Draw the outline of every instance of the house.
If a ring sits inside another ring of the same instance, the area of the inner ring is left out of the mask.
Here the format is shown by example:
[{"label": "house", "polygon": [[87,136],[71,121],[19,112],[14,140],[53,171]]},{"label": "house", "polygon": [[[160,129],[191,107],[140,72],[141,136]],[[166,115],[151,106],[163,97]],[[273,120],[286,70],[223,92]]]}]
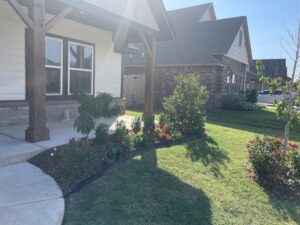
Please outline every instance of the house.
[{"label": "house", "polygon": [[[75,92],[80,91],[94,95],[100,92],[110,93],[118,101],[122,101],[122,52],[129,42],[143,42],[148,48],[150,54],[155,51],[156,40],[170,40],[174,35],[166,14],[165,8],[161,0],[32,0],[9,0],[0,2],[0,119],[0,124],[6,125],[29,121],[29,126],[26,132],[26,141],[35,142],[49,139],[49,132],[46,122],[50,120],[61,119],[66,111],[70,113],[72,117],[76,116],[77,105],[72,96]],[[151,85],[149,85],[147,97],[148,101],[146,113],[152,114],[152,106]],[[147,79],[151,84],[152,70],[148,69]],[[148,56],[148,64],[150,68],[153,64],[152,58]]]},{"label": "house", "polygon": [[[168,15],[176,35],[173,40],[160,41],[157,44],[155,88],[155,102],[159,104],[164,98],[172,94],[174,87],[174,76],[178,74],[196,74],[200,76],[201,81],[207,88],[209,92],[209,99],[210,105],[214,106],[218,105],[218,100],[220,96],[226,93],[239,93],[245,90],[246,82],[245,75],[252,61],[252,55],[247,21],[247,17],[240,17],[221,19],[216,18],[214,7],[212,3],[170,11],[169,10]],[[131,53],[124,54],[124,97],[127,98],[127,105],[137,103],[141,103],[142,92],[137,91],[132,87],[138,87],[134,83],[139,81],[145,72],[146,58],[144,52],[144,48],[136,43]]]},{"label": "house", "polygon": [[282,81],[284,82],[288,80],[287,71],[286,59],[255,59],[257,60],[253,60],[252,64],[248,72],[247,73],[247,89],[251,90],[254,89],[258,91],[262,91],[267,89],[268,88],[265,84],[264,86],[259,80],[261,78],[257,75],[256,64],[258,60],[261,61],[265,68],[265,76],[267,77],[274,78],[281,77]]}]

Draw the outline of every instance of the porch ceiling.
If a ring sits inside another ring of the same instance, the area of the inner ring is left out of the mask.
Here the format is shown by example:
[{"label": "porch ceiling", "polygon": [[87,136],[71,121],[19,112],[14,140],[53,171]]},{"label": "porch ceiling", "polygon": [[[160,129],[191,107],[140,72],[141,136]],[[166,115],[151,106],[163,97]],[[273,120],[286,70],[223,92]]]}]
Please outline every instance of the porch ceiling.
[{"label": "porch ceiling", "polygon": [[[50,14],[56,15],[69,5],[75,9],[65,17],[73,21],[115,33],[122,25],[122,29],[126,29],[127,34],[126,39],[130,42],[140,41],[139,40],[138,32],[142,32],[149,35],[158,37],[158,39],[165,39],[171,38],[167,35],[165,29],[163,32],[159,32],[135,22],[129,20],[86,2],[81,0],[46,0],[46,12]],[[27,0],[19,0],[20,4],[24,6],[28,6],[31,2]]]}]

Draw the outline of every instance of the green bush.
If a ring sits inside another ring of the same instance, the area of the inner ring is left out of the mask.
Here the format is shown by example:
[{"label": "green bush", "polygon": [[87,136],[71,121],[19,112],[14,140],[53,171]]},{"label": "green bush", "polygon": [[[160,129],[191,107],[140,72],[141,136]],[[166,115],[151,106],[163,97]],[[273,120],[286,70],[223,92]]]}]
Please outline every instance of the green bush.
[{"label": "green bush", "polygon": [[222,109],[235,110],[245,111],[249,111],[257,109],[256,104],[254,104],[250,102],[246,102],[245,98],[239,95],[235,94],[230,94],[226,95],[223,95],[221,98],[221,107]]},{"label": "green bush", "polygon": [[102,144],[107,142],[108,138],[108,126],[104,124],[99,124],[96,129],[95,133],[96,137],[95,140],[97,144]]},{"label": "green bush", "polygon": [[115,136],[115,142],[121,145],[124,151],[129,151],[133,149],[134,145],[132,141],[131,136],[128,129],[127,130],[126,125],[124,121],[118,121],[116,125]]},{"label": "green bush", "polygon": [[257,103],[258,99],[257,100],[258,94],[256,90],[247,90],[246,93],[246,102],[249,102],[254,104]]},{"label": "green bush", "polygon": [[141,132],[138,133],[133,136],[134,142],[134,147],[136,148],[140,147],[148,149],[146,148],[149,148],[152,144],[152,143],[148,136],[146,136]]},{"label": "green bush", "polygon": [[248,102],[240,102],[239,107],[240,105],[240,110],[243,111],[252,111],[257,109],[257,108],[256,104],[255,104]]},{"label": "green bush", "polygon": [[132,130],[134,134],[136,134],[140,132],[141,130],[141,119],[140,117],[136,117],[133,121],[131,125]]},{"label": "green bush", "polygon": [[173,95],[165,99],[163,103],[163,110],[161,114],[161,122],[166,124],[170,133],[177,132],[183,130],[187,131],[187,134],[197,135],[203,134],[204,130],[204,126],[206,110],[205,106],[207,102],[208,98],[208,93],[205,87],[201,86],[199,76],[190,74],[192,75],[183,75],[175,77],[176,85]]},{"label": "green bush", "polygon": [[112,104],[112,100],[113,100],[111,95],[105,93],[101,93],[96,96],[89,95],[82,93],[80,93],[74,96],[80,105],[78,108],[79,116],[74,123],[74,128],[80,133],[84,134],[88,136],[91,131],[95,128],[95,124],[97,119],[111,117],[119,113],[119,107]]},{"label": "green bush", "polygon": [[279,138],[271,137],[264,136],[263,138],[257,137],[249,142],[247,146],[248,149],[249,159],[255,170],[259,175],[264,176],[271,176],[278,175],[282,170],[282,164],[285,168],[284,169],[287,173],[292,172],[300,176],[300,167],[299,163],[300,158],[298,146],[293,143],[289,143],[285,159],[284,161],[283,144],[283,140]]}]

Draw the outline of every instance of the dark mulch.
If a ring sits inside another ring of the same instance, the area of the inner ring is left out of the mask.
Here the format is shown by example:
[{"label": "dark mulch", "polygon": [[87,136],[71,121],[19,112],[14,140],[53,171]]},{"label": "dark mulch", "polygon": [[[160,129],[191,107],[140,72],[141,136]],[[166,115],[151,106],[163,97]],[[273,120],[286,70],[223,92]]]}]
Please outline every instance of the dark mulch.
[{"label": "dark mulch", "polygon": [[300,180],[296,180],[295,179],[293,183],[288,184],[285,182],[288,178],[285,176],[266,176],[258,175],[255,171],[254,169],[250,164],[247,168],[250,178],[259,185],[263,188],[266,193],[271,194],[275,196],[286,198],[286,199],[300,201]]},{"label": "dark mulch", "polygon": [[[59,165],[65,154],[68,149],[68,145],[56,147],[56,150],[50,149],[32,158],[29,162],[36,166],[40,168],[47,174],[54,178],[60,187],[64,195],[64,197],[68,197],[72,194],[78,192],[89,184],[105,175],[110,174],[114,168],[125,161],[134,157],[141,154],[146,151],[154,151],[158,148],[171,146],[182,143],[204,138],[207,136],[205,135],[201,137],[186,137],[184,140],[175,142],[169,141],[158,142],[154,144],[151,148],[147,149],[141,148],[136,149],[124,157],[117,161],[113,160],[109,160],[101,161],[97,160],[101,154],[105,154],[104,146],[98,145],[91,143],[90,147],[86,153],[93,157],[95,159],[89,164],[88,168],[85,168],[86,172],[83,174],[72,176],[66,176]],[[55,160],[51,157],[51,153],[55,152]]]},{"label": "dark mulch", "polygon": [[[43,170],[47,174],[54,178],[60,187],[64,195],[73,190],[77,185],[79,183],[86,178],[91,176],[102,170],[112,163],[108,161],[103,161],[99,163],[99,160],[96,159],[94,163],[89,164],[89,168],[85,168],[86,172],[82,174],[74,176],[66,176],[63,170],[62,172],[60,167],[59,162],[64,156],[67,149],[67,144],[62,146],[56,147],[55,156],[55,160],[51,159],[51,155],[49,155],[55,151],[50,149],[32,158],[29,162]],[[100,152],[105,150],[100,147],[92,144],[87,154],[93,155],[97,159]]]}]

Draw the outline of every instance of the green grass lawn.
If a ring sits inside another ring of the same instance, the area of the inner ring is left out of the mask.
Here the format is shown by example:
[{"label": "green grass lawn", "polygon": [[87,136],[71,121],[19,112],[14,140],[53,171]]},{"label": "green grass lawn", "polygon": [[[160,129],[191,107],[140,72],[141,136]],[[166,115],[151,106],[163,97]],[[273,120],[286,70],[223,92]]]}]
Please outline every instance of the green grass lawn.
[{"label": "green grass lawn", "polygon": [[[273,196],[266,193],[255,183],[249,178],[246,169],[248,158],[245,146],[249,139],[258,134],[282,135],[283,123],[276,120],[273,110],[267,110],[252,112],[234,112],[217,110],[208,112],[206,128],[210,136],[207,140],[197,141],[182,145],[159,149],[155,152],[149,152],[128,161],[117,168],[111,175],[99,180],[71,198],[67,205],[64,225],[148,225],[168,225],[251,224],[273,225],[278,224],[300,224],[300,202],[287,200],[283,198]],[[300,130],[298,127],[292,134],[292,139],[300,144]],[[141,113],[130,111],[130,115],[139,115]]]}]

